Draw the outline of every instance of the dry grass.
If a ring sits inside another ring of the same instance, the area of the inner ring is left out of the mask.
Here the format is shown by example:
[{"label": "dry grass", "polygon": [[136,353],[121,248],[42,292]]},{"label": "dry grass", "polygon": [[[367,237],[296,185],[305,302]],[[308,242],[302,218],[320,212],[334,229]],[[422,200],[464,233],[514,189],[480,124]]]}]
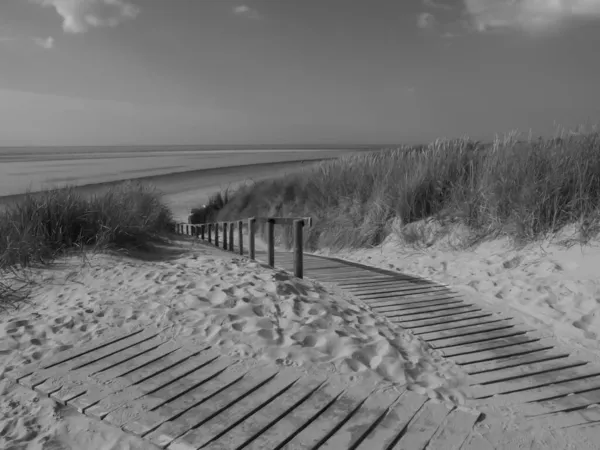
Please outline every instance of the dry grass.
[{"label": "dry grass", "polygon": [[160,239],[160,235],[172,227],[171,211],[163,204],[160,194],[153,189],[138,183],[127,182],[112,188],[104,194],[90,197],[83,195],[72,187],[49,190],[42,193],[29,194],[21,201],[9,206],[0,213],[0,304],[6,304],[23,297],[25,283],[9,283],[8,279],[19,280],[17,274],[34,265],[50,263],[58,256],[67,252],[92,248],[126,250],[143,248],[153,241]]},{"label": "dry grass", "polygon": [[589,234],[598,228],[600,197],[600,134],[596,131],[553,139],[518,141],[515,133],[486,145],[466,139],[439,140],[427,146],[402,148],[354,155],[313,165],[301,173],[259,182],[228,195],[228,199],[219,207],[218,220],[231,220],[253,216],[313,216],[316,226],[308,232],[307,243],[310,248],[327,247],[339,248],[377,245],[392,232],[392,222],[407,224],[429,218],[436,218],[463,224],[479,236],[495,233],[510,235],[521,241],[529,241],[559,229],[566,224],[579,223],[583,232]]}]

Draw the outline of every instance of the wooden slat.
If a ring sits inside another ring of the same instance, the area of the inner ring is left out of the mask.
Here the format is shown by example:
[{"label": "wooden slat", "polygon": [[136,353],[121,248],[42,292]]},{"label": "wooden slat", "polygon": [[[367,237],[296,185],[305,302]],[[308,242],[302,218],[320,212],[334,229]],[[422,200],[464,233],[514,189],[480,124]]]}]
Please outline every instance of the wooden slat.
[{"label": "wooden slat", "polygon": [[437,293],[433,295],[413,296],[404,296],[382,300],[370,300],[366,301],[361,299],[368,306],[373,309],[388,308],[395,306],[419,306],[423,305],[425,306],[432,302],[457,301],[462,301],[462,299],[458,297],[445,294],[438,295]]},{"label": "wooden slat", "polygon": [[[171,336],[166,334],[160,334],[148,340],[135,345],[77,370],[55,377],[49,379],[41,385],[37,386],[35,389],[41,392],[52,392],[51,396],[60,403],[65,404],[69,400],[86,392],[93,381],[90,376],[115,367],[139,355],[147,352],[161,346],[171,340]],[[57,386],[61,386],[57,392],[54,388]]]},{"label": "wooden slat", "polygon": [[465,306],[463,307],[447,310],[427,312],[428,313],[415,314],[404,317],[391,317],[390,321],[401,324],[414,323],[418,321],[428,321],[437,318],[447,318],[448,320],[452,320],[460,315],[474,312],[481,311],[481,308],[473,306]]},{"label": "wooden slat", "polygon": [[410,422],[427,400],[427,397],[409,391],[405,391],[391,408],[380,423],[373,429],[357,447],[356,450],[371,450],[388,449],[400,435],[406,425]]},{"label": "wooden slat", "polygon": [[[207,376],[213,373],[206,374],[205,366],[209,366],[215,370],[223,369],[229,361],[225,361],[225,366],[221,366],[222,361],[218,360],[220,354],[212,349],[184,360],[167,371],[160,372],[153,376],[108,396],[93,406],[85,410],[85,414],[97,418],[103,419],[108,415],[114,413],[109,420],[115,423],[123,424],[125,420],[137,412],[136,407],[150,407],[140,400],[140,402],[135,401],[151,392],[160,394],[162,388],[166,386],[180,385],[186,382],[186,376],[198,372]],[[170,363],[171,358],[166,358]]]},{"label": "wooden slat", "polygon": [[189,431],[169,445],[169,450],[187,450],[200,448],[214,440],[218,439],[246,418],[257,412],[269,402],[281,395],[295,383],[299,377],[295,372],[285,369],[276,375],[274,379],[263,385],[246,397],[239,400],[234,407],[205,422],[199,427]]},{"label": "wooden slat", "polygon": [[517,346],[528,342],[532,342],[539,339],[532,333],[528,333],[524,335],[513,336],[506,338],[497,339],[490,341],[461,345],[440,350],[445,357],[452,358],[456,355],[472,354],[511,346]]},{"label": "wooden slat", "polygon": [[440,293],[457,294],[444,286],[408,286],[403,288],[383,289],[377,287],[367,291],[359,292],[353,292],[354,295],[362,299],[368,300],[371,299],[381,299],[410,294],[425,294]]},{"label": "wooden slat", "polygon": [[406,328],[410,328],[418,331],[433,326],[460,323],[467,320],[472,320],[477,318],[494,317],[492,312],[477,309],[467,313],[463,313],[451,316],[443,316],[412,321],[407,321],[402,323],[402,326]]},{"label": "wooden slat", "polygon": [[450,413],[450,408],[440,403],[435,403],[429,400],[408,425],[406,432],[393,447],[393,450],[407,450],[424,449],[446,417]]},{"label": "wooden slat", "polygon": [[600,403],[600,388],[596,390],[578,393],[574,393],[570,395],[562,397],[538,401],[537,405],[547,411],[552,412],[560,411],[573,408],[585,408],[592,405],[596,405]]},{"label": "wooden slat", "polygon": [[427,446],[427,450],[457,450],[461,449],[463,444],[471,432],[481,413],[470,411],[466,411],[454,409],[446,418]]},{"label": "wooden slat", "polygon": [[366,436],[372,427],[376,426],[379,419],[382,418],[388,409],[399,397],[399,393],[387,392],[379,392],[370,395],[360,408],[341,428],[336,431],[334,435],[325,442],[321,449],[326,450],[350,449],[360,443]]},{"label": "wooden slat", "polygon": [[490,372],[475,374],[470,377],[474,384],[489,384],[510,381],[515,378],[530,377],[539,374],[549,373],[550,371],[559,370],[565,368],[585,365],[587,362],[568,357],[559,359],[547,361],[520,366],[501,369]]},{"label": "wooden slat", "polygon": [[418,309],[412,309],[402,310],[393,312],[388,312],[384,315],[389,318],[408,318],[416,316],[420,316],[424,314],[437,313],[447,311],[452,315],[452,311],[459,310],[472,307],[468,303],[460,302],[460,303],[436,305],[428,305]]},{"label": "wooden slat", "polygon": [[463,366],[463,369],[472,375],[494,371],[523,365],[527,365],[538,362],[569,357],[568,353],[552,349],[550,350],[544,350],[523,355],[492,360]]},{"label": "wooden slat", "polygon": [[99,338],[96,338],[81,346],[72,348],[68,350],[60,352],[55,355],[27,365],[22,366],[17,369],[7,373],[6,376],[16,380],[29,376],[41,369],[46,369],[68,361],[91,352],[132,337],[144,331],[143,327],[139,326],[128,332],[124,333],[122,329],[113,330],[109,330],[107,334]]},{"label": "wooden slat", "polygon": [[227,450],[239,448],[245,445],[256,436],[280,420],[292,410],[300,404],[307,400],[322,385],[325,380],[324,378],[310,377],[312,378],[302,378],[288,390],[280,396],[275,399],[262,409],[246,419],[228,433],[206,445],[203,449],[210,450]]},{"label": "wooden slat", "polygon": [[359,295],[375,293],[386,293],[407,290],[420,289],[425,290],[429,289],[433,290],[440,289],[448,289],[448,287],[443,285],[416,283],[410,280],[402,281],[379,283],[374,285],[354,287],[345,287],[344,289],[355,294]]},{"label": "wooden slat", "polygon": [[[205,386],[202,387],[204,401],[198,401],[198,397],[188,398],[188,394],[178,400],[180,404],[176,407],[173,402],[151,413],[161,419],[168,417],[167,421],[163,421],[161,425],[145,437],[159,447],[164,447],[193,428],[201,425],[215,416],[229,408],[234,409],[237,401],[246,396],[263,384],[271,380],[277,373],[277,367],[259,367],[243,375],[242,379],[207,399]],[[173,419],[174,413],[184,409],[185,412]],[[191,408],[183,409],[190,404],[194,404]],[[153,425],[160,421],[156,420]]]},{"label": "wooden slat", "polygon": [[507,328],[494,331],[487,331],[477,334],[472,334],[463,336],[451,337],[430,342],[431,346],[437,349],[453,348],[459,346],[486,342],[514,336],[524,335],[532,330],[529,328],[516,325],[510,328]]},{"label": "wooden slat", "polygon": [[215,369],[211,370],[214,375],[208,374],[188,378],[187,383],[177,386],[169,386],[162,390],[161,394],[153,393],[151,397],[153,404],[150,411],[146,411],[129,420],[123,427],[126,431],[139,435],[144,435],[152,431],[167,421],[173,419],[191,407],[205,401],[223,389],[236,384],[241,380],[245,373],[244,369],[224,359],[223,364],[228,364],[225,370],[214,373]]},{"label": "wooden slat", "polygon": [[500,361],[505,358],[531,352],[546,350],[554,348],[554,341],[547,339],[541,339],[529,342],[521,343],[520,345],[501,348],[491,349],[486,351],[482,350],[478,352],[452,356],[453,361],[460,365],[466,366],[467,365],[496,360]]},{"label": "wooden slat", "polygon": [[371,306],[372,309],[381,314],[386,315],[389,313],[392,313],[400,311],[417,311],[424,308],[437,307],[441,306],[450,305],[464,304],[464,301],[459,299],[446,299],[442,300],[430,300],[422,302],[403,304],[403,303],[391,305],[381,306]]},{"label": "wooden slat", "polygon": [[313,420],[321,420],[319,415],[325,408],[336,400],[343,392],[343,388],[337,384],[328,382],[319,389],[308,399],[292,411],[281,420],[260,435],[245,448],[248,450],[258,450],[270,448],[275,448],[280,445],[285,444]]},{"label": "wooden slat", "polygon": [[373,283],[365,284],[365,283],[354,285],[348,285],[344,286],[344,290],[348,290],[349,292],[358,293],[365,291],[370,291],[377,288],[393,289],[394,288],[402,288],[408,286],[440,286],[432,283],[422,283],[417,280],[407,279],[393,278],[389,280],[381,280],[377,282]]},{"label": "wooden slat", "polygon": [[370,286],[375,284],[391,282],[396,282],[397,278],[391,275],[374,274],[373,277],[367,280],[359,281],[350,280],[345,282],[339,283],[341,287],[345,289],[348,288],[364,286]]},{"label": "wooden slat", "polygon": [[[57,377],[84,366],[98,361],[101,359],[156,336],[161,330],[154,327],[148,327],[146,330],[110,344],[93,350],[45,369],[39,370],[30,376],[21,379],[19,383],[25,387],[34,388],[43,383],[50,378]],[[42,393],[47,394],[53,391],[47,390]],[[56,391],[61,386],[56,386]]]},{"label": "wooden slat", "polygon": [[281,449],[290,450],[297,450],[317,447],[321,443],[325,443],[329,436],[333,433],[361,406],[368,396],[363,389],[357,388],[353,388],[344,392],[335,402],[319,415],[318,419],[311,422],[309,426],[305,428]]},{"label": "wooden slat", "polygon": [[474,325],[459,327],[461,328],[455,328],[448,330],[434,331],[427,333],[420,333],[419,336],[423,339],[429,342],[441,341],[441,340],[453,337],[469,336],[474,335],[476,336],[482,333],[504,329],[514,328],[516,326],[512,321],[504,319],[489,323],[478,323]]},{"label": "wooden slat", "polygon": [[195,352],[187,348],[181,348],[179,343],[171,341],[151,352],[139,356],[116,368],[92,376],[98,384],[92,384],[86,393],[66,402],[71,406],[75,408],[80,412],[84,412],[86,408],[96,404],[109,395],[135,384],[183,361],[188,358],[198,354],[208,347],[199,346]]},{"label": "wooden slat", "polygon": [[413,334],[419,336],[427,337],[428,335],[446,331],[451,332],[459,332],[463,329],[473,326],[480,326],[505,323],[510,323],[511,318],[507,318],[499,316],[491,316],[487,317],[480,317],[473,319],[465,319],[459,322],[445,323],[438,325],[432,325],[425,327],[421,327],[413,331]]}]

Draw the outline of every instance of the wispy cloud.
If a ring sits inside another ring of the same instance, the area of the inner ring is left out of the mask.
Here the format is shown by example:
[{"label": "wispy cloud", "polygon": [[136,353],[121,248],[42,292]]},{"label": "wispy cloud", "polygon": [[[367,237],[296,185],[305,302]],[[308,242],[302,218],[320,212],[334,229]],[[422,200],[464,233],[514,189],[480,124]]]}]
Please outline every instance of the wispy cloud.
[{"label": "wispy cloud", "polygon": [[242,16],[251,19],[257,19],[261,18],[261,16],[256,9],[252,8],[247,5],[238,5],[233,8],[233,13],[239,16]]},{"label": "wispy cloud", "polygon": [[34,43],[42,48],[47,49],[52,49],[54,46],[54,40],[52,37],[44,38],[46,39],[42,38],[34,37],[36,38],[33,38]]},{"label": "wispy cloud", "polygon": [[417,26],[422,29],[430,29],[434,28],[436,24],[436,20],[434,16],[430,13],[425,12],[420,14],[417,17]]},{"label": "wispy cloud", "polygon": [[474,27],[479,31],[503,28],[520,29],[533,32],[542,32],[551,30],[561,26],[574,19],[600,19],[600,0],[464,0],[466,9],[473,22]]},{"label": "wispy cloud", "polygon": [[49,7],[53,7],[63,20],[63,28],[65,32],[72,33],[83,33],[93,27],[114,27],[126,20],[133,19],[139,14],[140,9],[132,3],[126,0],[29,0],[44,6]]}]

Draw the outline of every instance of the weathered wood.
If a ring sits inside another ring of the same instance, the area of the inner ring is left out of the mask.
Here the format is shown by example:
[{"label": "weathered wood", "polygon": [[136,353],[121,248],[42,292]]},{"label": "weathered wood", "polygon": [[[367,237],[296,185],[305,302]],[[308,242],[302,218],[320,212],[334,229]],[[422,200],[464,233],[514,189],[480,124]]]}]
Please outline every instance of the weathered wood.
[{"label": "weathered wood", "polygon": [[404,322],[401,326],[412,329],[414,331],[418,331],[428,329],[433,326],[438,326],[457,325],[470,320],[489,318],[495,317],[494,313],[488,311],[478,310],[473,312],[451,316],[434,317],[430,319]]},{"label": "weathered wood", "polygon": [[275,267],[275,239],[274,228],[275,222],[272,220],[267,220],[266,224],[267,226],[267,262],[270,267]]},{"label": "weathered wood", "polygon": [[238,238],[239,254],[242,255],[244,254],[243,237],[243,221],[239,220],[241,221],[238,221]]},{"label": "weathered wood", "polygon": [[282,217],[256,217],[255,220],[261,223],[269,222],[273,222],[273,224],[280,225],[293,225],[294,221],[298,220],[302,220],[306,226],[312,226],[312,218],[308,217],[303,217],[298,218],[296,217],[292,218]]},{"label": "weathered wood", "polygon": [[219,224],[214,224],[214,245],[217,247],[219,247]]},{"label": "weathered wood", "polygon": [[533,352],[522,355],[514,356],[462,366],[469,374],[474,375],[476,374],[490,372],[508,368],[556,359],[561,359],[569,356],[568,352],[561,352],[554,349]]},{"label": "weathered wood", "polygon": [[383,299],[412,294],[436,294],[457,295],[457,293],[452,291],[445,287],[441,286],[407,286],[409,287],[382,291],[380,289],[376,289],[370,292],[354,293],[355,296],[364,300]]},{"label": "weathered wood", "polygon": [[391,444],[397,439],[404,428],[413,418],[428,399],[424,396],[410,391],[405,391],[387,413],[375,429],[372,430],[358,446],[355,450],[371,450],[388,449]]},{"label": "weathered wood", "polygon": [[446,418],[430,441],[427,446],[427,450],[457,450],[461,449],[463,444],[471,432],[481,413],[454,409]]},{"label": "weathered wood", "polygon": [[469,305],[462,300],[458,299],[447,299],[443,300],[436,300],[416,302],[411,302],[407,304],[399,303],[395,305],[377,306],[371,306],[372,309],[381,314],[387,317],[394,317],[400,315],[430,311],[433,309],[438,310],[444,307],[455,307]]},{"label": "weathered wood", "polygon": [[386,391],[371,394],[356,413],[335,432],[333,436],[328,439],[321,448],[330,450],[345,449],[353,448],[365,438],[371,428],[376,425],[378,420],[384,416],[388,409],[398,398],[400,394]]},{"label": "weathered wood", "polygon": [[290,450],[296,450],[312,448],[319,448],[321,444],[326,442],[330,436],[343,422],[347,417],[351,417],[367,398],[368,394],[359,388],[353,388],[346,391],[340,396],[335,398],[335,401],[314,420],[281,449]]},{"label": "weathered wood", "polygon": [[222,224],[223,229],[223,233],[222,244],[224,250],[228,250],[228,225],[230,225],[226,222]]},{"label": "weathered wood", "polygon": [[451,296],[444,293],[440,294],[409,294],[389,299],[381,300],[360,300],[373,309],[386,308],[396,306],[426,305],[432,302],[455,301],[464,301],[461,297],[455,296]]},{"label": "weathered wood", "polygon": [[234,250],[234,242],[235,222],[230,222],[229,225],[229,244],[228,249],[233,252]]},{"label": "weathered wood", "polygon": [[387,294],[393,294],[397,292],[404,292],[408,291],[425,292],[430,291],[434,292],[441,291],[446,291],[453,294],[457,294],[446,286],[438,285],[426,285],[409,282],[407,282],[401,285],[392,285],[384,286],[376,285],[371,287],[358,290],[354,289],[347,289],[352,293],[360,297],[379,296],[384,296]]},{"label": "weathered wood", "polygon": [[213,227],[212,223],[207,225],[208,229],[208,242],[211,243],[212,243]]},{"label": "weathered wood", "polygon": [[342,388],[334,383],[327,383],[322,386],[305,401],[291,411],[284,417],[267,430],[266,430],[245,449],[250,450],[258,450],[270,448],[276,448],[287,441],[312,420],[320,420],[319,413],[336,399],[343,392]]},{"label": "weathered wood", "polygon": [[473,338],[480,339],[485,337],[485,333],[498,332],[505,330],[514,330],[516,326],[515,323],[507,320],[503,320],[486,324],[471,325],[471,326],[456,329],[434,332],[419,336],[428,342],[444,342],[448,339],[466,338],[469,339]]},{"label": "weathered wood", "polygon": [[304,222],[301,220],[295,220],[293,223],[294,231],[294,275],[298,278],[303,278],[303,230]]},{"label": "weathered wood", "polygon": [[[248,417],[257,412],[269,402],[281,395],[295,383],[296,383],[299,377],[296,372],[288,369],[284,369],[275,376],[275,378],[269,381],[247,396],[238,400],[235,406],[205,422],[199,427],[189,431],[169,445],[169,450],[186,450],[199,448],[221,437],[228,431],[234,428],[237,423],[245,417]],[[298,410],[297,407],[294,412]]]},{"label": "weathered wood", "polygon": [[481,308],[468,305],[466,306],[462,306],[455,308],[450,308],[437,311],[431,311],[424,313],[416,314],[412,314],[408,316],[392,317],[388,317],[391,322],[400,324],[407,323],[413,323],[421,320],[424,321],[430,320],[436,318],[446,318],[450,320],[458,316],[458,315],[481,311]]},{"label": "weathered wood", "polygon": [[255,260],[256,258],[255,245],[256,223],[255,219],[252,218],[248,220],[248,225],[249,247],[249,255],[250,259]]},{"label": "weathered wood", "polygon": [[532,330],[530,328],[514,325],[511,327],[498,330],[484,332],[476,334],[462,335],[454,337],[448,337],[433,341],[428,341],[433,348],[442,349],[456,347],[464,345],[488,342],[508,337],[524,335]]},{"label": "weathered wood", "polygon": [[[133,385],[108,396],[84,411],[86,415],[102,419],[112,413],[112,417],[107,421],[121,425],[138,413],[137,406],[143,407],[145,403],[135,401],[148,393],[155,391],[160,393],[160,389],[177,379],[176,385],[189,375],[203,369],[203,374],[208,370],[203,368],[207,365],[216,370],[223,369],[228,363],[221,365],[222,360],[218,360],[219,353],[210,349],[181,361],[175,356],[167,356],[163,363],[166,370],[154,373],[149,378],[145,378]],[[170,365],[176,361],[177,365]]]},{"label": "weathered wood", "polygon": [[413,334],[425,338],[431,335],[441,332],[460,332],[464,329],[474,326],[482,326],[508,323],[506,324],[511,324],[511,318],[498,316],[470,319],[466,319],[463,321],[451,323],[447,323],[418,328],[413,331]]},{"label": "weathered wood", "polygon": [[[228,358],[220,358],[213,363],[182,378],[143,398],[140,403],[144,406],[144,411],[124,423],[124,429],[135,434],[143,435],[153,430],[166,421],[171,419],[189,407],[204,400],[221,389],[239,380],[245,374]],[[110,421],[115,412],[114,411],[105,418]]]},{"label": "weathered wood", "polygon": [[259,432],[267,427],[271,426],[280,420],[289,412],[308,398],[322,385],[325,380],[324,378],[310,377],[312,378],[302,378],[289,389],[251,416],[228,433],[213,441],[203,448],[207,450],[228,450],[236,448],[241,448]]},{"label": "weathered wood", "polygon": [[450,413],[450,408],[443,404],[428,401],[408,425],[406,432],[392,448],[395,450],[405,450],[424,449],[446,417]]},{"label": "weathered wood", "polygon": [[[196,405],[187,409],[182,409],[193,401],[187,397],[194,397],[193,392],[173,402],[152,412],[162,419],[169,417],[168,421],[164,421],[159,427],[144,437],[158,446],[163,447],[168,445],[177,438],[194,428],[203,424],[220,413],[226,412],[228,408],[235,409],[237,401],[246,396],[274,377],[278,371],[276,367],[260,367],[250,372],[242,375],[241,379],[210,397],[206,397],[206,390],[204,385],[200,391],[204,396],[204,401],[199,402],[198,397],[192,398]],[[178,409],[186,412],[173,419],[174,414],[179,413]],[[178,403],[176,407],[173,403]],[[240,374],[234,374],[233,377]]]},{"label": "weathered wood", "polygon": [[464,344],[453,347],[442,349],[440,350],[445,357],[452,358],[457,355],[472,354],[512,346],[519,346],[525,343],[533,342],[540,339],[531,333],[526,333],[528,334],[514,336],[470,344]]}]

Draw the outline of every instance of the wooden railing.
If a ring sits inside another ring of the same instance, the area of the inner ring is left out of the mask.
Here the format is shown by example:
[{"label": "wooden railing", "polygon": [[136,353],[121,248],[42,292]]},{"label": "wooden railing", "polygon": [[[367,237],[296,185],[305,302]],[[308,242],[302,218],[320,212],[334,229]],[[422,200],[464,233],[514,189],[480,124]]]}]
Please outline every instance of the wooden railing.
[{"label": "wooden railing", "polygon": [[[234,243],[235,231],[237,227],[238,251],[240,255],[244,255],[244,236],[243,229],[246,224],[248,237],[248,255],[250,259],[256,259],[255,241],[256,227],[257,223],[267,225],[267,264],[273,268],[275,264],[275,235],[274,231],[275,225],[293,226],[294,275],[299,278],[303,278],[303,228],[312,226],[312,218],[286,218],[278,217],[258,218],[254,217],[244,220],[225,222],[218,222],[203,224],[176,223],[175,232],[179,234],[194,236],[202,240],[229,251],[234,251]],[[220,232],[222,232],[222,239],[220,240]]]}]

